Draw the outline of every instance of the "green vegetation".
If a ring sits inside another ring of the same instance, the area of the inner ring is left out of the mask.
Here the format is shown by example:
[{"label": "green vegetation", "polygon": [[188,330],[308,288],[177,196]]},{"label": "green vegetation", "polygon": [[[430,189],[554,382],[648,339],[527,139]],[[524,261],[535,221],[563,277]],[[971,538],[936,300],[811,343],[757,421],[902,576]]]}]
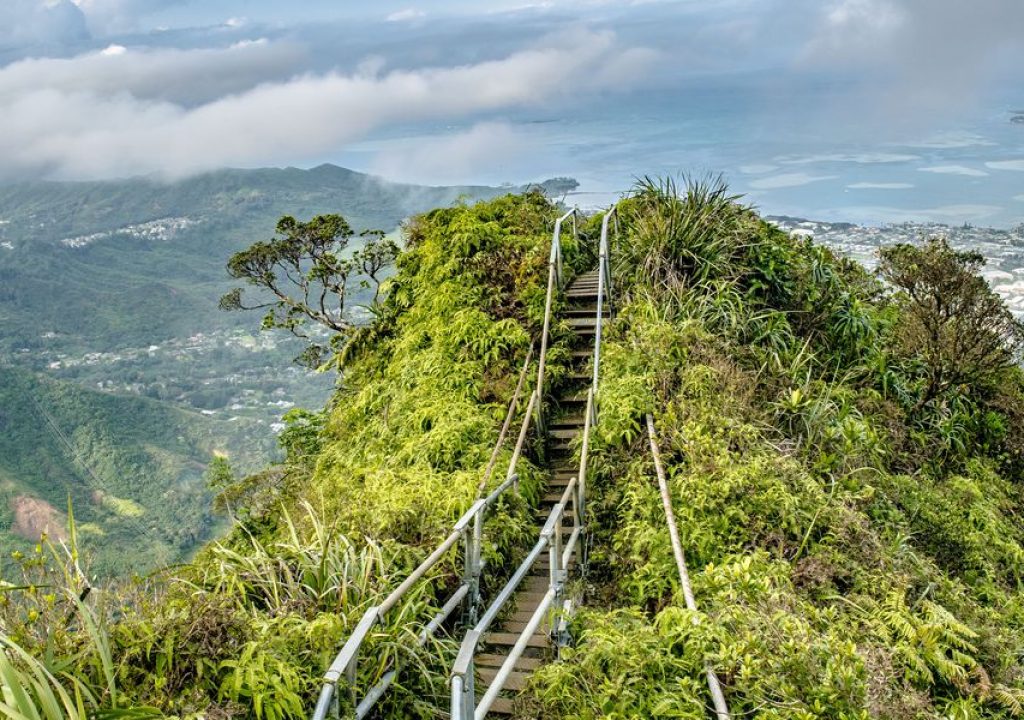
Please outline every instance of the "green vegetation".
[{"label": "green vegetation", "polygon": [[[120,181],[69,183],[24,183],[3,186],[0,196],[0,240],[12,246],[0,248],[0,352],[58,346],[63,350],[84,349],[95,351],[140,345],[248,323],[246,319],[217,311],[217,300],[231,285],[223,270],[225,258],[266,234],[283,214],[301,217],[341,211],[354,229],[396,228],[405,217],[465,197],[492,197],[500,191],[485,187],[424,187],[396,184],[329,164],[312,169],[222,170],[172,183],[138,178]],[[81,240],[77,248],[61,242]],[[41,338],[45,332],[57,333],[55,338]]]},{"label": "green vegetation", "polygon": [[[990,718],[1019,716],[1024,698],[1019,638],[1024,637],[1022,487],[1017,460],[1021,446],[1012,422],[1022,407],[1016,323],[976,275],[977,259],[936,241],[885,250],[881,269],[888,286],[810,241],[791,238],[759,220],[714,183],[692,185],[679,195],[671,184],[644,183],[620,207],[624,235],[613,251],[622,299],[605,349],[598,434],[593,579],[603,591],[575,621],[578,643],[566,660],[535,675],[532,714],[554,718],[666,717],[705,718],[710,701],[702,676],[705,659],[716,669],[735,717],[792,718]],[[654,412],[700,614],[696,626],[683,606],[652,466],[639,423],[645,412]],[[912,339],[938,327],[938,352],[925,355]],[[968,340],[985,353],[949,350]]]},{"label": "green vegetation", "polygon": [[137,570],[182,561],[199,544],[208,540],[218,524],[210,509],[210,496],[202,475],[214,451],[233,455],[241,468],[251,468],[248,457],[265,457],[270,449],[251,444],[252,427],[244,423],[231,423],[145,399],[112,395],[45,378],[23,370],[0,366],[0,550],[7,565],[13,551],[28,553],[44,531],[64,537],[69,499],[79,520],[80,543],[93,559],[92,570],[104,576],[125,575]]},{"label": "green vegetation", "polygon": [[[592,445],[592,546],[587,605],[572,621],[576,646],[535,674],[520,707],[525,718],[708,717],[705,665],[714,667],[736,718],[1010,718],[1024,714],[1023,632],[1024,533],[1019,430],[1024,376],[1017,365],[1019,326],[975,276],[976,259],[936,241],[886,250],[879,278],[808,240],[791,237],[766,223],[713,180],[677,190],[671,183],[643,182],[619,207],[621,230],[612,247],[617,309],[602,351],[600,418]],[[348,336],[337,357],[343,368],[339,387],[324,412],[293,411],[282,434],[283,464],[241,478],[223,461],[209,475],[235,522],[229,536],[206,547],[192,563],[140,584],[88,593],[73,537],[67,549],[45,544],[24,557],[0,604],[7,654],[0,677],[6,703],[18,702],[16,684],[65,704],[82,696],[71,717],[124,713],[267,719],[304,717],[316,694],[318,677],[366,607],[378,601],[431,549],[473,499],[522,361],[540,320],[549,234],[557,209],[540,195],[528,194],[432,211],[406,224],[406,244],[372,323]],[[397,658],[407,670],[381,708],[382,717],[443,717],[453,642],[444,638],[420,653],[407,640],[455,578],[454,556],[372,636],[359,681],[370,684]],[[523,497],[505,499],[487,528],[487,564],[500,575],[532,539],[531,506],[542,480],[535,465],[522,461]],[[641,418],[653,412],[699,611],[685,611]],[[570,241],[564,251],[568,267],[582,270],[593,258]],[[935,338],[934,353],[920,354],[913,337]],[[555,343],[552,374],[557,383],[564,346]],[[580,237],[592,241],[599,217],[583,225]]]},{"label": "green vegetation", "polygon": [[[8,430],[0,445],[0,551],[23,550],[39,538],[30,532],[12,533],[12,498],[24,496],[23,510],[60,520],[70,492],[86,526],[82,542],[97,551],[95,568],[103,573],[141,571],[188,557],[209,536],[212,520],[201,476],[214,448],[230,453],[238,471],[252,470],[276,459],[275,436],[282,414],[292,406],[320,408],[331,393],[334,378],[288,365],[307,345],[285,334],[259,334],[248,316],[220,312],[217,301],[233,284],[223,265],[230,256],[266,236],[279,217],[343,210],[352,234],[350,252],[362,253],[370,270],[375,269],[358,233],[376,226],[394,230],[406,216],[467,196],[490,197],[499,191],[482,187],[425,188],[392,183],[326,164],[311,170],[225,170],[170,183],[141,178],[107,182],[10,184],[0,187],[0,363],[34,372],[37,379],[0,370],[0,413]],[[26,383],[42,385],[50,410],[76,450],[61,449],[33,409]],[[372,290],[353,284],[349,306],[371,300]],[[132,523],[130,516],[139,512],[118,499],[132,499],[147,510]],[[371,233],[371,246],[388,249],[392,240]],[[70,455],[81,453],[97,480]],[[67,405],[75,410],[63,416],[57,411]],[[95,389],[121,397],[107,399]]]},{"label": "green vegetation", "polygon": [[[280,466],[236,480],[222,462],[210,471],[222,504],[238,520],[230,536],[203,549],[194,562],[140,586],[104,589],[93,607],[98,633],[77,632],[83,610],[75,601],[85,582],[71,561],[45,547],[23,559],[17,586],[67,588],[63,591],[5,591],[0,618],[11,640],[40,659],[70,694],[79,682],[111,710],[153,706],[172,715],[240,716],[271,720],[305,716],[324,668],[368,605],[378,601],[433,547],[472,502],[523,359],[542,315],[549,234],[556,208],[540,195],[532,194],[440,210],[418,217],[407,226],[407,244],[373,327],[353,338],[339,390],[325,413],[291,412],[281,442],[287,457]],[[453,643],[442,640],[426,652],[448,654],[443,663],[409,654],[409,620],[427,617],[435,595],[456,581],[454,556],[438,570],[432,584],[412,597],[375,636],[360,665],[364,682],[375,681],[397,655],[408,666],[433,668],[429,673],[406,673],[398,690],[388,696],[385,713],[403,717],[433,717],[437,702],[446,696],[442,667],[448,664]],[[533,521],[528,500],[537,496],[539,473],[524,459],[521,465],[523,496],[498,503],[488,530],[486,554],[490,567],[501,568],[531,539]],[[115,702],[102,658],[109,651],[117,690]],[[13,657],[21,677],[31,677],[35,669]]]},{"label": "green vegetation", "polygon": [[[392,264],[399,251],[397,244],[386,237],[384,231],[364,230],[359,236],[368,240],[358,249],[350,251],[349,244],[356,233],[341,215],[319,215],[306,223],[287,216],[277,222],[279,236],[269,241],[261,241],[233,255],[228,262],[228,271],[231,276],[263,290],[270,297],[256,305],[246,305],[243,300],[244,287],[234,288],[221,298],[220,307],[226,310],[243,310],[266,309],[262,324],[263,330],[284,329],[307,343],[300,360],[305,364],[317,369],[337,348],[345,347],[361,324],[352,318],[353,308],[345,303],[352,290],[374,290],[369,305],[361,307],[367,315],[377,311],[384,274]],[[309,328],[310,322],[331,334],[327,346],[311,338]]]}]

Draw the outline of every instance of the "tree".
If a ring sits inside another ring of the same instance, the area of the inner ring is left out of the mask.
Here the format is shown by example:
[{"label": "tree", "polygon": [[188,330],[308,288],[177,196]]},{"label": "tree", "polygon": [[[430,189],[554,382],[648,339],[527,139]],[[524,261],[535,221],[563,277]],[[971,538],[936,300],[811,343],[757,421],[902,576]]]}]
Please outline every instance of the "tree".
[{"label": "tree", "polygon": [[974,389],[991,388],[1006,371],[1018,362],[1024,349],[1024,325],[1013,316],[1001,299],[977,273],[986,261],[980,253],[955,251],[944,238],[930,238],[920,245],[899,244],[880,250],[879,274],[899,291],[897,299],[901,311],[896,329],[898,334],[896,340],[905,355],[923,360],[926,383],[920,405],[924,405],[957,385],[968,385]]},{"label": "tree", "polygon": [[[356,234],[341,214],[318,215],[305,223],[289,216],[281,217],[276,226],[277,237],[267,241],[260,241],[232,256],[226,267],[231,276],[270,293],[267,301],[247,306],[243,301],[243,287],[234,288],[220,299],[220,308],[227,310],[266,309],[262,329],[286,329],[308,345],[297,361],[315,368],[343,347],[357,327],[346,307],[347,294],[354,288],[374,290],[368,309],[374,313],[379,301],[384,271],[392,264],[398,253],[398,246],[378,230],[365,230],[357,236],[365,239],[364,244],[346,257],[345,253]],[[309,324],[318,325],[327,330],[330,338],[326,345],[310,335]]]}]

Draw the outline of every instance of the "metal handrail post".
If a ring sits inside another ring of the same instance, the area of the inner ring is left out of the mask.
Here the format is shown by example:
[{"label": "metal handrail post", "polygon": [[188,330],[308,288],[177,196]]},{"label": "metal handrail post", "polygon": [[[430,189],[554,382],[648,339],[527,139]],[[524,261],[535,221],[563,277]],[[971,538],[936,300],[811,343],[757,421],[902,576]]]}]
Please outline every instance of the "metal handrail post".
[{"label": "metal handrail post", "polygon": [[475,689],[475,654],[481,634],[476,628],[467,632],[453,666],[451,677],[451,720],[473,720],[476,708]]},{"label": "metal handrail post", "polygon": [[555,605],[561,602],[563,580],[562,557],[562,518],[565,510],[564,505],[560,504],[556,508],[556,512],[554,526],[551,530],[552,535],[549,541],[549,580],[550,586],[554,593]]},{"label": "metal handrail post", "polygon": [[470,599],[464,610],[464,618],[470,623],[475,621],[475,605],[473,600],[478,582],[478,577],[475,559],[477,555],[477,528],[481,514],[478,510],[475,516],[473,529],[464,534],[463,582],[470,586]]}]

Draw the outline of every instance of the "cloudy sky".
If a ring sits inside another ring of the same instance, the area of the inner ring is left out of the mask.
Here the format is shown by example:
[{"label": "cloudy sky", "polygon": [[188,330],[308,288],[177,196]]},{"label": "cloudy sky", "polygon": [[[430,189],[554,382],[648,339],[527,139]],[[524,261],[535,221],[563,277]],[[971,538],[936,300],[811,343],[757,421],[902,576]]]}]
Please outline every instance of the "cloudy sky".
[{"label": "cloudy sky", "polygon": [[599,190],[612,190],[634,175],[668,170],[727,172],[744,190],[786,209],[786,198],[831,185],[866,195],[849,202],[868,208],[914,188],[945,188],[939,205],[982,208],[975,197],[952,197],[961,182],[999,189],[1002,222],[1024,187],[1024,171],[1024,126],[1011,127],[1010,114],[1024,104],[1024,2],[1017,0],[550,0],[395,2],[228,0],[0,0],[0,179],[84,179],[146,174],[175,178],[214,168],[343,163],[398,179],[421,182],[526,181],[548,173],[578,175]]}]

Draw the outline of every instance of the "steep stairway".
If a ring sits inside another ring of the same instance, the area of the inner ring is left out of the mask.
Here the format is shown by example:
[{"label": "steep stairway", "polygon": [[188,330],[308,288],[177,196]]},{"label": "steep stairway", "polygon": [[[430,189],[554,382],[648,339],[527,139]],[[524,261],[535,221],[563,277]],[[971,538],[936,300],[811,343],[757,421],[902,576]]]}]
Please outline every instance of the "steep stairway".
[{"label": "steep stairway", "polygon": [[[555,394],[555,402],[546,431],[546,463],[549,475],[541,506],[537,514],[537,528],[539,533],[554,506],[559,502],[572,479],[578,475],[579,467],[574,458],[573,441],[583,431],[588,391],[592,378],[594,340],[597,324],[598,273],[593,271],[579,276],[566,288],[567,305],[561,313],[576,335],[572,345],[572,363],[569,376]],[[549,561],[546,553],[534,566],[514,598],[515,609],[504,622],[485,636],[483,651],[475,658],[478,671],[477,691],[482,694],[486,691],[540,603],[549,585]],[[530,673],[554,657],[550,627],[542,626],[530,637],[526,652],[519,658],[501,693],[489,711],[491,716],[509,716],[512,712],[512,699],[525,685]],[[564,543],[574,531],[570,515],[563,525],[562,538]],[[573,563],[578,561],[579,548],[572,558]]]}]

